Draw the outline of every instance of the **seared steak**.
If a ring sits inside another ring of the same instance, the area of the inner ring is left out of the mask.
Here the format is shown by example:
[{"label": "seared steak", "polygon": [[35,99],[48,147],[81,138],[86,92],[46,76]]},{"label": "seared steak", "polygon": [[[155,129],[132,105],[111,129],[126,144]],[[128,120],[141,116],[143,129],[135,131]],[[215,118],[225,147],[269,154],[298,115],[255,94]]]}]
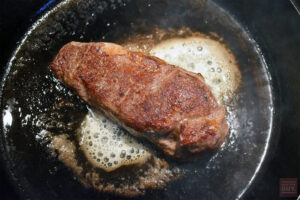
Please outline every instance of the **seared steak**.
[{"label": "seared steak", "polygon": [[52,63],[51,68],[57,77],[68,86],[75,90],[80,97],[93,107],[101,111],[109,118],[122,126],[135,136],[146,138],[155,144],[165,153],[174,157],[181,157],[186,153],[196,153],[208,149],[213,149],[220,146],[228,132],[228,128],[225,117],[226,112],[217,103],[201,74],[196,74],[166,63],[158,58],[131,51],[112,43],[84,43],[72,42],[65,45],[60,51]]}]

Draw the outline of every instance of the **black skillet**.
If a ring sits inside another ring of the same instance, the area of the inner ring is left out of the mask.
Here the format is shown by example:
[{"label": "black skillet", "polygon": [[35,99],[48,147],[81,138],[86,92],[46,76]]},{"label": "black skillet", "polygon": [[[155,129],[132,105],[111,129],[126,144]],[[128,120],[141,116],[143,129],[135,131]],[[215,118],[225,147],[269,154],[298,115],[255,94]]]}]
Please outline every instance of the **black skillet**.
[{"label": "black skillet", "polygon": [[[86,189],[72,177],[72,173],[59,162],[51,157],[43,141],[39,139],[39,132],[43,129],[50,129],[58,134],[64,132],[71,134],[76,127],[76,123],[66,126],[69,122],[79,122],[86,111],[85,104],[70,91],[54,80],[48,66],[51,61],[61,46],[70,41],[116,41],[135,33],[147,33],[152,31],[154,27],[178,29],[183,26],[189,27],[193,30],[205,33],[214,32],[218,33],[237,57],[243,77],[242,85],[239,92],[238,106],[232,111],[231,126],[231,132],[226,142],[224,149],[217,152],[211,157],[203,157],[196,161],[179,165],[188,172],[184,178],[168,185],[164,191],[148,191],[143,198],[148,199],[233,199],[242,197],[254,181],[270,149],[271,138],[277,135],[279,130],[278,97],[276,86],[276,77],[271,72],[272,62],[265,59],[266,51],[262,50],[245,25],[236,20],[229,12],[222,8],[223,2],[199,1],[90,1],[50,1],[45,7],[54,2],[49,12],[44,12],[28,31],[18,45],[7,65],[7,72],[3,78],[2,103],[3,117],[1,121],[2,125],[1,145],[8,172],[19,191],[26,197],[33,199],[118,199],[118,197],[97,192],[91,189]],[[64,108],[60,111],[64,116],[61,120],[55,115],[58,98],[74,103],[76,108]]]}]

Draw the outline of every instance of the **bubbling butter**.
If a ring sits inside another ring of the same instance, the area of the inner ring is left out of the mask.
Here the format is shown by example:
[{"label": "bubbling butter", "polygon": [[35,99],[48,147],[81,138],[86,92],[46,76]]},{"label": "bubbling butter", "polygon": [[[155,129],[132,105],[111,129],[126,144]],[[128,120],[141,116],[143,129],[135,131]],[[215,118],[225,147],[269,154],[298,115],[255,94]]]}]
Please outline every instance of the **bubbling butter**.
[{"label": "bubbling butter", "polygon": [[101,114],[93,111],[89,111],[89,112],[83,121],[78,131],[79,135],[79,143],[85,155],[91,164],[98,168],[105,170],[106,172],[110,172],[122,166],[137,165],[142,165],[150,158],[151,154],[147,149],[136,140],[130,136],[121,129],[115,124],[108,120]]},{"label": "bubbling butter", "polygon": [[200,73],[204,76],[206,83],[211,89],[219,104],[224,104],[232,98],[240,83],[241,75],[236,60],[232,53],[227,49],[225,45],[216,40],[214,40],[204,36],[192,36],[187,38],[174,38],[163,41],[154,46],[149,53],[153,56],[155,56],[169,63],[183,68],[191,72]]}]

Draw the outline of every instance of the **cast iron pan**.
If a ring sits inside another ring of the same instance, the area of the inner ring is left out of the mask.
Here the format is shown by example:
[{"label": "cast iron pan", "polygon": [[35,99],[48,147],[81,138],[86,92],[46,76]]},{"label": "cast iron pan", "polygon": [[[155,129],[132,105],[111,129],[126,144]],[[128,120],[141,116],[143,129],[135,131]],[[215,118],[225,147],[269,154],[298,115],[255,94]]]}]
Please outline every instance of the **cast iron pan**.
[{"label": "cast iron pan", "polygon": [[[148,1],[130,0],[102,1],[92,0],[62,1],[42,16],[29,30],[20,42],[7,65],[7,71],[2,80],[1,108],[3,112],[2,122],[1,146],[8,170],[14,182],[25,197],[33,199],[118,199],[119,197],[84,188],[73,176],[72,172],[56,159],[51,157],[46,144],[39,137],[40,131],[44,129],[60,134],[67,133],[71,135],[86,112],[86,105],[71,91],[55,80],[48,66],[61,47],[69,41],[108,41],[113,42],[137,33],[149,33],[156,27],[167,30],[169,28],[178,29],[184,26],[196,31],[208,34],[214,32],[220,36],[235,55],[238,61],[243,79],[236,100],[236,106],[230,112],[230,134],[227,138],[222,149],[193,161],[178,164],[178,168],[185,169],[186,173],[184,177],[170,184],[163,190],[153,191],[149,190],[142,199],[238,199],[242,197],[254,180],[264,161],[269,148],[270,139],[276,130],[273,123],[276,110],[274,103],[275,99],[272,78],[268,71],[268,66],[264,58],[264,54],[246,29],[224,9],[212,1],[196,0],[154,0]],[[57,111],[57,104],[62,99],[67,102],[74,103],[75,108],[63,107]],[[64,117],[58,117],[57,112],[61,113]]]}]

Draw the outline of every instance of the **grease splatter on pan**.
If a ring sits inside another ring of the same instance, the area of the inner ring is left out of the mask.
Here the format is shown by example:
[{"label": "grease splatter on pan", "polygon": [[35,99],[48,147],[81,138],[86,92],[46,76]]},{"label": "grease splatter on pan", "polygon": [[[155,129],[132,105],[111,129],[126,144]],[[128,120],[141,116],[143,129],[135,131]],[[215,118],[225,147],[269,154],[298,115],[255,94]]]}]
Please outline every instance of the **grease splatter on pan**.
[{"label": "grease splatter on pan", "polygon": [[[66,134],[61,134],[51,138],[49,147],[53,152],[53,156],[57,156],[58,159],[74,172],[75,178],[79,180],[86,188],[93,188],[99,191],[129,197],[134,197],[144,195],[146,191],[150,189],[162,189],[168,185],[171,182],[181,177],[183,173],[177,168],[171,168],[166,161],[148,153],[148,160],[139,166],[123,167],[116,169],[117,165],[113,166],[108,166],[96,164],[95,165],[94,160],[82,162],[78,157],[79,152],[75,141]],[[101,159],[105,153],[109,153],[107,149],[106,151],[103,151],[103,155],[98,155]],[[112,159],[124,161],[123,158],[117,159],[113,155]],[[108,173],[108,170],[116,170]],[[95,166],[100,166],[100,168],[96,168]],[[111,156],[106,159],[111,159]],[[125,162],[128,164],[129,160]],[[93,119],[97,121],[97,118]],[[124,136],[122,138],[124,142]],[[143,151],[142,147],[140,151]]]}]

